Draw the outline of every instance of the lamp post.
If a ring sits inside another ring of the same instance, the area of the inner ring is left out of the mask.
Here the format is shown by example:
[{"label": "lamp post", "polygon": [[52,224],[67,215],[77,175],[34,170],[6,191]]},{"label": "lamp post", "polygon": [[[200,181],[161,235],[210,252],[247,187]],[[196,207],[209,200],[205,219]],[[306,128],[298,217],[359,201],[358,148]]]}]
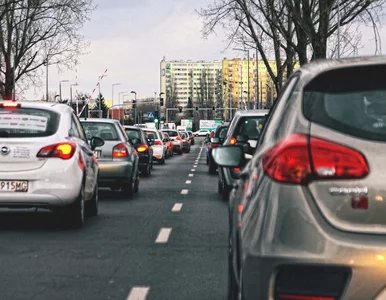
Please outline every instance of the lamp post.
[{"label": "lamp post", "polygon": [[249,50],[244,49],[234,48],[233,50],[243,51],[247,53],[248,67],[247,66],[248,70],[248,82],[247,80],[248,88],[248,102],[247,109],[251,109],[250,104],[250,61]]},{"label": "lamp post", "polygon": [[48,54],[44,62],[44,64],[46,67],[46,102],[50,101],[49,100],[48,89],[49,75],[48,71],[49,67],[49,63]]},{"label": "lamp post", "polygon": [[338,54],[338,58],[340,58],[340,0],[337,1],[338,12],[337,17],[338,15],[338,24],[337,29],[338,41],[337,46]]},{"label": "lamp post", "polygon": [[61,85],[63,82],[69,82],[69,80],[61,80],[59,83],[59,99],[60,103],[62,100]]},{"label": "lamp post", "polygon": [[135,95],[135,104],[134,113],[135,117],[134,120],[134,124],[137,124],[137,107],[136,109],[137,102],[136,104],[137,97],[137,93],[134,91],[129,92]]},{"label": "lamp post", "polygon": [[121,100],[120,102],[121,98],[121,95],[124,95],[128,93],[126,92],[120,92],[119,94],[118,101],[118,105],[119,113],[118,111],[119,120],[120,122],[121,116],[121,109],[120,104],[121,106]]},{"label": "lamp post", "polygon": [[108,75],[104,75],[102,76],[98,76],[98,94],[99,92],[98,98],[99,100],[98,101],[99,117],[100,118],[102,118],[101,100],[101,93],[100,86],[100,82],[102,78],[107,76]]},{"label": "lamp post", "polygon": [[70,102],[72,105],[72,100],[73,100],[72,96],[73,96],[72,88],[73,86],[77,86],[78,85],[76,82],[75,84],[71,84],[70,87]]},{"label": "lamp post", "polygon": [[112,107],[114,104],[114,86],[122,85],[119,83],[115,83],[113,84],[112,85]]}]

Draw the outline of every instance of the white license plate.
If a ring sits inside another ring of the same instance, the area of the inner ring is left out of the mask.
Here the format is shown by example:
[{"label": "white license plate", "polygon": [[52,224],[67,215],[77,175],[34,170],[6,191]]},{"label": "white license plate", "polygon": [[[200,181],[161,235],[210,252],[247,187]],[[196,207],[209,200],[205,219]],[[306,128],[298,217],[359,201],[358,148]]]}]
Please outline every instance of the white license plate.
[{"label": "white license plate", "polygon": [[0,192],[27,192],[28,190],[28,181],[12,181],[0,180]]},{"label": "white license plate", "polygon": [[100,151],[93,151],[94,156],[98,159],[100,156]]}]

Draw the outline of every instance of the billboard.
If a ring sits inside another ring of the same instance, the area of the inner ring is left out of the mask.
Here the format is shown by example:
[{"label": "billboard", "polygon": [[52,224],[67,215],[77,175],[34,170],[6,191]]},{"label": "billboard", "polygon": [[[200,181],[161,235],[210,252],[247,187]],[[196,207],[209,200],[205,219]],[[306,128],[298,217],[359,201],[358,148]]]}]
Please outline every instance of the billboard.
[{"label": "billboard", "polygon": [[210,130],[210,131],[214,129],[218,126],[222,124],[222,120],[200,120],[200,130]]}]

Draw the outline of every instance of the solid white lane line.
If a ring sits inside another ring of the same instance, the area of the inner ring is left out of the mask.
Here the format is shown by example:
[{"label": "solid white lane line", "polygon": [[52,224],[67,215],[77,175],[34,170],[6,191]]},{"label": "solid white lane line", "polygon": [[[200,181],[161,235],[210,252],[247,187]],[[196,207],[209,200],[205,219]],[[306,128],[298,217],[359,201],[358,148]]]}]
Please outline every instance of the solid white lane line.
[{"label": "solid white lane line", "polygon": [[183,204],[181,203],[178,203],[174,204],[174,205],[172,209],[172,212],[180,212],[182,208]]},{"label": "solid white lane line", "polygon": [[186,195],[190,192],[189,191],[188,189],[182,189],[181,194]]},{"label": "solid white lane line", "polygon": [[172,228],[161,228],[156,240],[155,243],[167,243],[168,240],[172,230]]},{"label": "solid white lane line", "polygon": [[148,287],[133,287],[130,292],[127,298],[127,300],[145,300],[148,294],[150,288]]},{"label": "solid white lane line", "polygon": [[189,174],[189,177],[194,177],[194,174]]},{"label": "solid white lane line", "polygon": [[192,181],[191,180],[187,180],[186,183],[187,184],[191,184]]}]

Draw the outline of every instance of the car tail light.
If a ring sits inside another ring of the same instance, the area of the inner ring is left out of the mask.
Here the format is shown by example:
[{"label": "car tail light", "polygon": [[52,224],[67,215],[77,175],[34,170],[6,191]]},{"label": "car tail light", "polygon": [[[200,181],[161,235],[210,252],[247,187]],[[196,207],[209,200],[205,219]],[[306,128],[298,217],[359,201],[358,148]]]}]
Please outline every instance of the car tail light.
[{"label": "car tail light", "polygon": [[280,182],[299,184],[304,184],[314,179],[342,179],[361,178],[367,175],[369,171],[368,165],[364,156],[358,151],[342,145],[329,141],[314,137],[309,137],[302,134],[294,134],[281,141],[267,152],[265,154],[262,159],[264,172],[273,179]]},{"label": "car tail light", "polygon": [[155,140],[154,145],[162,145],[162,142],[159,140]]},{"label": "car tail light", "polygon": [[71,158],[74,154],[76,149],[76,145],[75,144],[66,142],[67,143],[62,143],[50,145],[45,147],[41,148],[37,155],[37,157],[44,158],[60,158],[64,160],[67,160]]},{"label": "car tail light", "polygon": [[129,154],[129,152],[125,144],[123,143],[121,143],[117,145],[113,148],[113,151],[112,156],[117,158],[122,157],[127,157]]},{"label": "car tail light", "polygon": [[78,163],[80,168],[83,172],[86,170],[86,166],[84,161],[82,155],[79,155]]},{"label": "car tail light", "polygon": [[236,138],[232,137],[230,140],[230,144],[232,145],[236,144],[237,140]]},{"label": "car tail light", "polygon": [[336,298],[332,297],[314,296],[295,295],[289,294],[279,294],[277,298],[274,300],[336,300]]},{"label": "car tail light", "polygon": [[238,173],[242,170],[241,169],[237,167],[236,166],[233,170]]},{"label": "car tail light", "polygon": [[186,142],[186,139],[182,139],[182,142]]},{"label": "car tail light", "polygon": [[214,148],[219,147],[220,144],[214,143],[212,143],[212,147]]},{"label": "car tail light", "polygon": [[146,145],[139,145],[141,146],[137,147],[137,151],[141,153],[142,153],[148,150],[148,146]]},{"label": "car tail light", "polygon": [[178,135],[175,140],[180,140],[180,137]]},{"label": "car tail light", "polygon": [[2,106],[0,107],[7,108],[20,108],[21,106],[21,104],[16,102],[10,101],[8,102],[4,102],[0,104]]}]

